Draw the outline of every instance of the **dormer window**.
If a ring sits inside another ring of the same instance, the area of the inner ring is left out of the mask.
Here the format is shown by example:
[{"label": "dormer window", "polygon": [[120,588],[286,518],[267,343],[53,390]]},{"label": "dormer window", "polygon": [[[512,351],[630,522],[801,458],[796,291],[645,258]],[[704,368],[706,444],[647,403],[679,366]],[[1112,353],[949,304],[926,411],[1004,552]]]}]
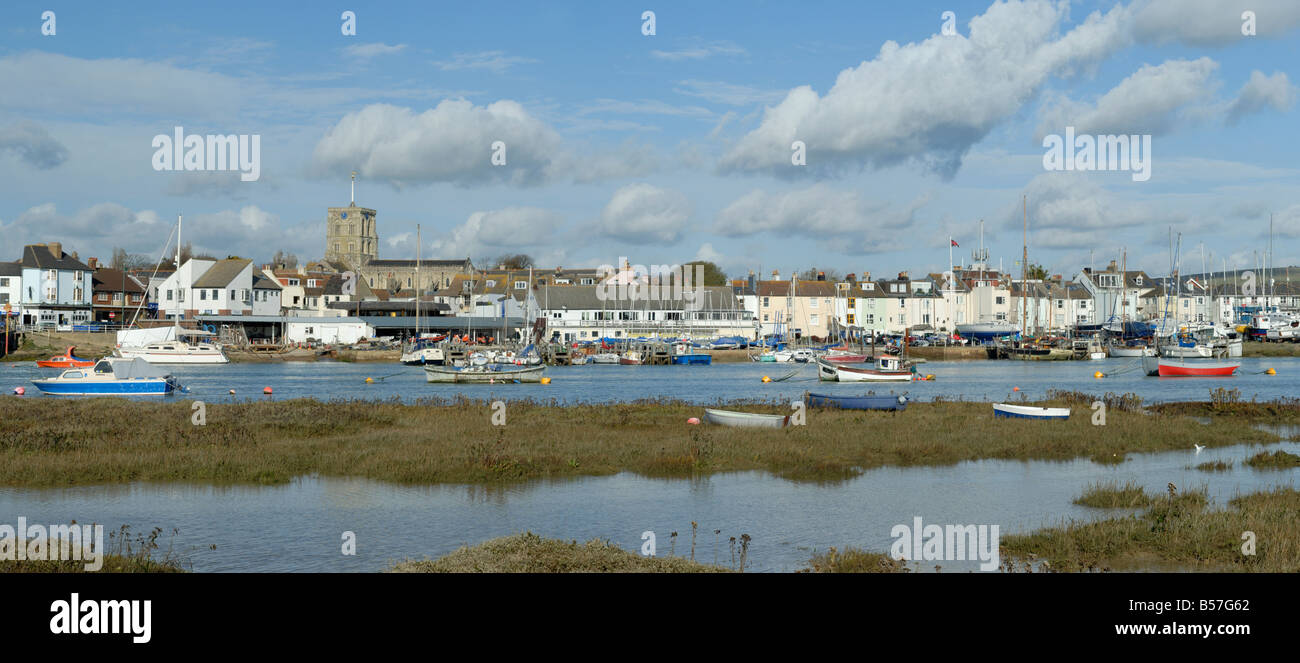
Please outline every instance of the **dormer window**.
[{"label": "dormer window", "polygon": [[1135,277],[1134,281],[1135,285],[1140,286],[1142,286],[1144,281],[1143,277],[1140,274]]}]

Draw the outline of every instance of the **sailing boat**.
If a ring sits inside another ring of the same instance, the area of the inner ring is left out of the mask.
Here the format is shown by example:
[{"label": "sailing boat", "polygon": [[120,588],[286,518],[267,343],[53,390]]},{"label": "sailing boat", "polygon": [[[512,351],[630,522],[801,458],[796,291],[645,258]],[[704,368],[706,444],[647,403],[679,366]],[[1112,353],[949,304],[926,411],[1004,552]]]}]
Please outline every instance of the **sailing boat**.
[{"label": "sailing boat", "polygon": [[[1157,335],[1156,356],[1142,356],[1143,368],[1147,375],[1164,377],[1179,376],[1231,376],[1239,367],[1241,362],[1223,361],[1187,361],[1188,356],[1201,356],[1176,352],[1169,355],[1170,348],[1159,344],[1159,331]],[[1180,293],[1179,284],[1178,256],[1181,249],[1181,233],[1174,251],[1172,270],[1175,292],[1175,301]],[[1169,298],[1168,288],[1166,289],[1166,301],[1160,331],[1168,330]],[[1179,349],[1187,349],[1183,342],[1178,342]],[[1191,346],[1195,349],[1200,346],[1193,341]]]},{"label": "sailing boat", "polygon": [[1120,275],[1121,293],[1120,305],[1121,311],[1121,330],[1119,339],[1113,339],[1107,350],[1111,357],[1140,357],[1154,355],[1155,351],[1147,346],[1144,342],[1133,342],[1125,343],[1122,338],[1128,330],[1127,310],[1128,288],[1126,262],[1127,253],[1125,250],[1121,259],[1121,271]]},{"label": "sailing boat", "polygon": [[119,345],[115,350],[117,356],[125,358],[140,358],[152,364],[225,364],[229,362],[220,346],[215,343],[198,340],[191,342],[182,340],[182,337],[200,338],[213,336],[213,332],[181,329],[180,320],[183,313],[181,306],[182,296],[188,290],[179,288],[181,268],[180,256],[181,250],[181,231],[182,217],[178,214],[176,272],[177,295],[173,334],[171,339],[152,342],[147,342],[143,345]]},{"label": "sailing boat", "polygon": [[422,365],[429,364],[442,365],[445,361],[445,354],[443,348],[434,346],[436,339],[424,339],[421,334],[420,325],[420,302],[423,289],[420,278],[421,248],[422,243],[420,225],[417,223],[417,256],[415,274],[415,337],[405,348],[399,360],[405,365]]}]

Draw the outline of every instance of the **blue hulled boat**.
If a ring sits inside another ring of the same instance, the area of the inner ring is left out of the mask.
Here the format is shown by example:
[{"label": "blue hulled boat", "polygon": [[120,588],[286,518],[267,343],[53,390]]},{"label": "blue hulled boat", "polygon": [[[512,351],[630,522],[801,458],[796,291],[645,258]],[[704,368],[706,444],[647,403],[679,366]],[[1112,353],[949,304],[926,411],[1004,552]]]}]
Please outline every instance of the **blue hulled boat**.
[{"label": "blue hulled boat", "polygon": [[889,410],[900,411],[905,409],[908,401],[907,397],[902,395],[884,395],[844,396],[808,393],[807,391],[804,398],[805,404],[809,407],[818,407],[863,410]]},{"label": "blue hulled boat", "polygon": [[44,394],[79,396],[119,395],[168,395],[183,388],[170,374],[166,374],[142,358],[105,358],[100,360],[91,368],[76,368],[63,371],[59,377],[31,380]]}]

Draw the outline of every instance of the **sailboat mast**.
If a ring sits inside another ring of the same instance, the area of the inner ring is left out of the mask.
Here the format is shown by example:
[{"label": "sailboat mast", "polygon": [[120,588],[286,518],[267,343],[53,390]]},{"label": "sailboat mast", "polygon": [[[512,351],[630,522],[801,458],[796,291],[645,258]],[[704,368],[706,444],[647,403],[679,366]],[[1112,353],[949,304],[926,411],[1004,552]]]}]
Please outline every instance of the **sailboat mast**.
[{"label": "sailboat mast", "polygon": [[174,322],[175,331],[177,332],[177,340],[179,340],[180,320],[183,310],[181,302],[183,290],[179,289],[179,281],[181,273],[181,238],[183,218],[183,214],[178,213],[177,245],[176,264],[177,269],[175,273],[176,277],[177,297],[177,312]]},{"label": "sailboat mast", "polygon": [[415,307],[415,328],[416,344],[418,345],[420,337],[420,301],[421,283],[420,279],[421,247],[422,241],[420,224],[417,223],[417,258],[415,272],[415,288],[416,292]]},{"label": "sailboat mast", "polygon": [[1026,324],[1027,306],[1026,302],[1027,282],[1027,196],[1023,196],[1023,201],[1024,223],[1022,266],[1022,300],[1021,304],[1022,314],[1022,334],[1028,331]]}]

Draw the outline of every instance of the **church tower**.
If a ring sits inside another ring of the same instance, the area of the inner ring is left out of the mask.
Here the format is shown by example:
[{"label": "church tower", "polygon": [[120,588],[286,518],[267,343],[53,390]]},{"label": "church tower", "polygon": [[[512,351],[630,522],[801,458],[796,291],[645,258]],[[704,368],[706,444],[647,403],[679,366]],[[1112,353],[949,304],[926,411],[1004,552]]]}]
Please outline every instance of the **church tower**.
[{"label": "church tower", "polygon": [[375,210],[356,206],[355,201],[355,170],[352,174],[352,197],[349,207],[328,207],[326,235],[325,260],[345,263],[353,269],[358,269],[377,257],[378,241]]}]

